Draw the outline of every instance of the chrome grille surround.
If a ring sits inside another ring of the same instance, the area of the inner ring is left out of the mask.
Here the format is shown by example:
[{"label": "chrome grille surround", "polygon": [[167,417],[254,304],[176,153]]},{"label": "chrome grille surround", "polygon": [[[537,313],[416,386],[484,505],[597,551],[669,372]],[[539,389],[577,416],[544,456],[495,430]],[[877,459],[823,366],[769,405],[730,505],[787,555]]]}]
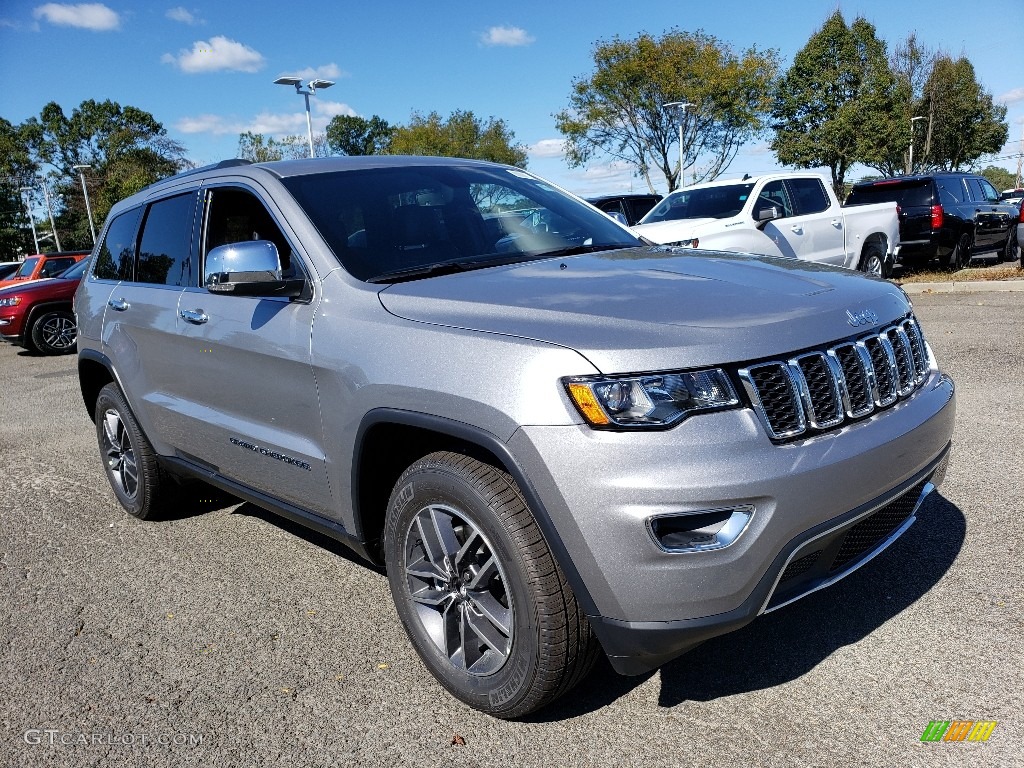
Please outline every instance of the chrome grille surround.
[{"label": "chrome grille surround", "polygon": [[843,340],[826,348],[803,353],[784,360],[762,362],[739,369],[739,376],[755,410],[771,438],[778,441],[836,428],[848,420],[859,419],[909,396],[925,382],[932,364],[923,334],[915,318],[910,316],[876,332]]}]

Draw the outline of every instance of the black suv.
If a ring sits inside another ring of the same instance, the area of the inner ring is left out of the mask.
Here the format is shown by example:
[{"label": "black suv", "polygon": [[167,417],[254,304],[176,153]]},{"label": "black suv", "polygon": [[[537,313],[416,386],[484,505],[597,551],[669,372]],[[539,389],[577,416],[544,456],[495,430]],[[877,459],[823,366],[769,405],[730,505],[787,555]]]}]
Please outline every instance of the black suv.
[{"label": "black suv", "polygon": [[989,181],[979,175],[963,173],[940,173],[936,174],[889,178],[855,184],[846,201],[847,205],[887,202],[897,202],[900,221],[900,247],[897,259],[904,264],[923,263],[935,258],[953,270],[968,266],[972,257],[988,253],[1000,261],[1017,259],[1019,249],[1015,232],[1021,221],[1020,209],[999,199],[999,195]]},{"label": "black suv", "polygon": [[620,214],[622,223],[632,226],[636,224],[663,198],[659,195],[655,194],[622,194],[588,198],[587,201],[604,212],[618,219],[614,214]]}]

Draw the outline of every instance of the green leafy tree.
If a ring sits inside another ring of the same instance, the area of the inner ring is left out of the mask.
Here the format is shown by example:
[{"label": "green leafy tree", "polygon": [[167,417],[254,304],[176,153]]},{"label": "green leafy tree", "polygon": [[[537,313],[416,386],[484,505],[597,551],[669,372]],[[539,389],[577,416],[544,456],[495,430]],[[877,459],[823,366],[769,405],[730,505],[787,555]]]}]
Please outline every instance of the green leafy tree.
[{"label": "green leafy tree", "polygon": [[909,128],[896,121],[897,86],[887,60],[885,43],[877,38],[874,26],[861,17],[848,26],[840,12],[836,11],[796,54],[792,65],[777,83],[772,111],[774,136],[771,146],[781,164],[802,168],[829,167],[837,195],[843,190],[846,174],[853,165],[859,163],[874,167],[881,163],[895,145],[901,147],[909,143]]},{"label": "green leafy tree", "polygon": [[456,110],[445,120],[436,111],[425,115],[414,113],[409,125],[396,127],[393,132],[389,149],[389,154],[400,154],[459,157],[492,161],[526,168],[527,154],[524,145],[514,143],[514,133],[502,119],[489,118],[485,121],[478,118],[470,111]]},{"label": "green leafy tree", "polygon": [[[269,162],[286,159],[303,159],[309,157],[308,135],[288,135],[278,139],[251,132],[245,132],[239,135],[238,157],[255,162]],[[330,154],[325,134],[313,134],[315,157],[322,157]]]},{"label": "green leafy tree", "polygon": [[109,101],[85,100],[68,115],[55,101],[45,105],[39,118],[30,118],[19,129],[31,157],[39,169],[44,169],[52,183],[55,210],[62,246],[66,248],[85,248],[91,246],[91,235],[78,173],[74,165],[89,164],[90,198],[95,222],[99,227],[113,204],[152,183],[189,166],[182,146],[168,137],[165,128],[147,111]]},{"label": "green leafy tree", "polygon": [[921,121],[912,120],[921,116],[920,109],[926,82],[935,60],[937,53],[918,42],[916,34],[912,33],[904,41],[895,47],[890,57],[890,66],[895,82],[895,98],[893,119],[905,135],[899,136],[888,146],[887,150],[870,164],[884,176],[893,176],[912,173],[910,152],[911,140],[915,147],[915,168],[920,160],[926,130]]},{"label": "green leafy tree", "polygon": [[0,118],[0,261],[11,261],[19,255],[34,252],[35,248],[20,186],[30,184],[37,171],[37,166],[29,154],[27,142],[21,130],[5,119]]},{"label": "green leafy tree", "polygon": [[924,88],[919,114],[927,116],[927,132],[922,157],[925,167],[936,170],[957,171],[968,168],[985,155],[999,151],[1008,139],[1007,109],[1005,105],[995,104],[992,96],[977,80],[973,64],[964,57],[955,60],[944,54],[936,58]]},{"label": "green leafy tree", "polygon": [[389,150],[394,129],[388,122],[376,115],[368,119],[359,116],[337,115],[329,123],[326,130],[326,139],[332,151],[345,155],[353,156],[387,154]]},{"label": "green leafy tree", "polygon": [[[663,174],[670,191],[678,187],[687,171],[695,181],[715,178],[727,168],[742,145],[763,130],[766,110],[770,105],[767,96],[778,69],[778,54],[775,50],[759,51],[755,46],[738,54],[727,44],[701,31],[691,32],[673,29],[656,38],[646,32],[631,40],[616,38],[595,44],[593,73],[573,79],[568,108],[554,115],[558,129],[566,138],[566,161],[574,168],[602,156],[626,162],[646,180],[651,192],[655,192],[652,168]],[[693,104],[682,112],[664,106],[672,101]],[[679,123],[683,124],[681,164],[679,148]]]}]

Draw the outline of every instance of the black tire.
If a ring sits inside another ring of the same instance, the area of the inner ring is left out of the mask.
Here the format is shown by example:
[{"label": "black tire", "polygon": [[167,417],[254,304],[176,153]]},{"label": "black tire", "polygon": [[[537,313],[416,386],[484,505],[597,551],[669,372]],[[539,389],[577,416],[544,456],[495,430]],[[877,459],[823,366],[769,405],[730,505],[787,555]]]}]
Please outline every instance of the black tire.
[{"label": "black tire", "polygon": [[951,271],[957,271],[966,267],[970,264],[971,258],[971,252],[973,245],[970,233],[964,232],[960,236],[955,247],[948,257],[947,268]]},{"label": "black tire", "polygon": [[33,321],[30,333],[33,348],[44,354],[51,355],[67,354],[76,351],[77,329],[75,316],[72,312],[65,310],[45,311]]},{"label": "black tire", "polygon": [[858,269],[867,274],[883,278],[887,278],[891,275],[891,270],[886,260],[886,255],[884,250],[879,243],[872,242],[867,244],[863,250]]},{"label": "black tire", "polygon": [[115,383],[109,383],[101,389],[96,401],[95,418],[99,448],[107,478],[119,502],[128,513],[140,519],[151,519],[164,509],[167,493],[172,481],[159,465],[152,447],[142,432],[121,391]]},{"label": "black tire", "polygon": [[404,628],[426,667],[451,694],[474,708],[500,718],[519,718],[544,706],[574,687],[591,669],[600,648],[561,571],[550,552],[518,487],[507,473],[464,455],[439,451],[419,459],[401,475],[389,500],[384,536],[384,551],[391,591]]},{"label": "black tire", "polygon": [[1018,225],[1012,225],[1009,230],[1007,241],[1001,253],[1001,260],[1009,262],[1018,260],[1021,256],[1020,248],[1017,237]]}]

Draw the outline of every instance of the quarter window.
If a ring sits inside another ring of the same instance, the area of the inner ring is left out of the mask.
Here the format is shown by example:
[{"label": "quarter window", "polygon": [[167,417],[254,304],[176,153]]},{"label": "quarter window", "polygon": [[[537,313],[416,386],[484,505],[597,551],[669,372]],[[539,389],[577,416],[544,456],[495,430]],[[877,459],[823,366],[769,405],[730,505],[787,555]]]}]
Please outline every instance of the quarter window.
[{"label": "quarter window", "polygon": [[119,215],[110,223],[97,254],[93,277],[108,280],[132,280],[135,239],[136,231],[141,209],[137,208]]},{"label": "quarter window", "polygon": [[139,248],[137,282],[186,287],[194,285],[190,254],[195,194],[189,193],[158,201],[148,207]]}]

